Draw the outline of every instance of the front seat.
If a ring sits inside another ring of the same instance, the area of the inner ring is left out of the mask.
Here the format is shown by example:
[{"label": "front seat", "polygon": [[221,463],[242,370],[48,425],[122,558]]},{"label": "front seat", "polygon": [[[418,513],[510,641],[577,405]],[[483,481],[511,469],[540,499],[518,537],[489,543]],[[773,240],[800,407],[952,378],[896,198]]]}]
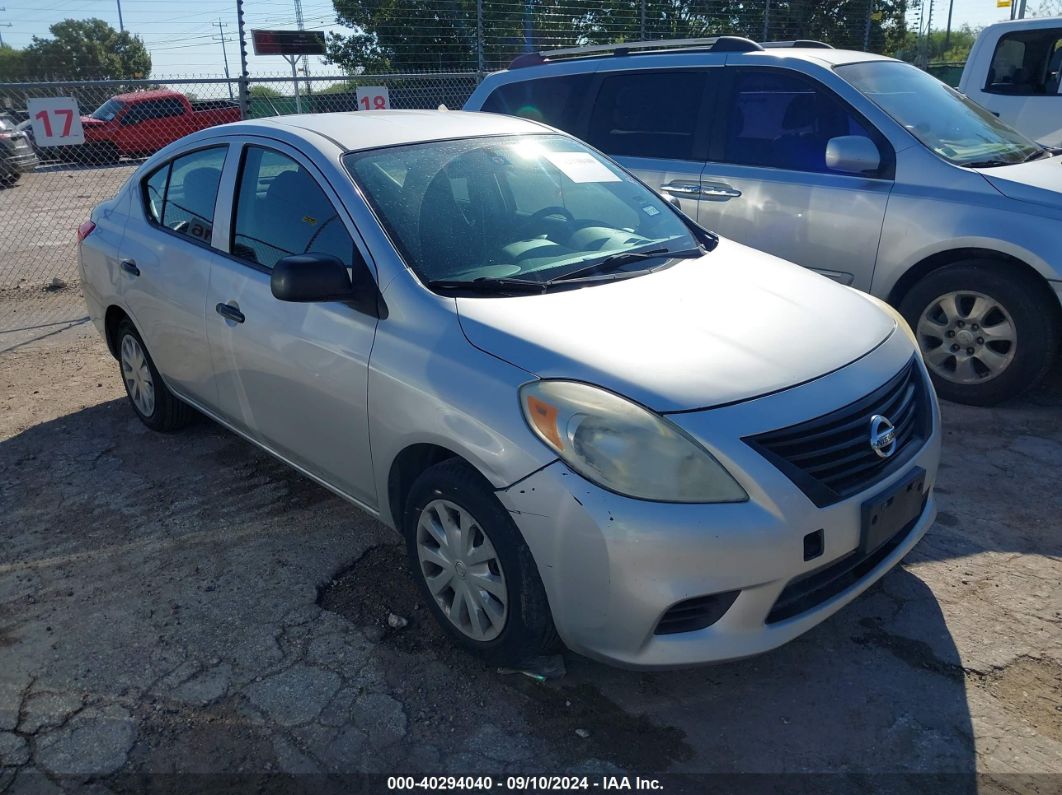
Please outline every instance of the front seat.
[{"label": "front seat", "polygon": [[1062,69],[1062,45],[1053,54],[1048,65],[1045,86],[1045,93],[1049,95],[1057,95],[1059,92]]}]

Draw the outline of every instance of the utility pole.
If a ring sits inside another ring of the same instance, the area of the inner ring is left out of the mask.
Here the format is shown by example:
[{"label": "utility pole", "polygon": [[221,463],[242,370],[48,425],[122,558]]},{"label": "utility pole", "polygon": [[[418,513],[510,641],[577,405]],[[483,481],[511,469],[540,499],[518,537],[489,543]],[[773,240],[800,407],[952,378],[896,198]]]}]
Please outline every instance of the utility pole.
[{"label": "utility pole", "polygon": [[[0,23],[0,27],[4,27],[9,28],[13,27],[13,24],[8,22],[9,23]],[[2,34],[0,34],[0,46],[3,46],[3,41]],[[0,7],[0,12],[6,12],[6,7]]]},{"label": "utility pole", "polygon": [[[292,61],[293,79],[295,75],[295,64],[301,57],[302,63],[302,70],[303,74],[306,79],[306,94],[310,95],[309,68],[308,70],[309,55],[303,55],[301,56],[295,56]],[[297,28],[301,31],[305,29],[304,19],[302,5],[302,0],[294,0],[294,6]],[[299,90],[297,80],[295,82],[295,91],[297,111],[301,113],[301,104],[299,100]]]},{"label": "utility pole", "polygon": [[233,99],[233,93],[227,56],[226,42],[232,40],[225,35],[224,29],[229,25],[220,19],[212,24],[217,27],[219,32],[216,37],[212,37],[221,44],[223,53],[224,71],[230,100]]},{"label": "utility pole", "polygon": [[120,32],[124,32],[124,26],[122,14],[121,4],[121,0],[117,0],[117,6],[119,26]]}]

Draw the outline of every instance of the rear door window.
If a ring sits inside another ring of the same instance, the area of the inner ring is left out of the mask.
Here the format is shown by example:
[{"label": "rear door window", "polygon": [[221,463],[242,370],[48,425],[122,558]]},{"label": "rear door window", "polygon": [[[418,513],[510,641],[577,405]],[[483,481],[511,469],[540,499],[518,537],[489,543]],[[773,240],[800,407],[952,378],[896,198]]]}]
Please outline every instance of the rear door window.
[{"label": "rear door window", "polygon": [[517,116],[544,123],[570,132],[577,122],[578,115],[586,96],[591,79],[591,75],[573,75],[510,83],[499,87],[488,96],[482,107],[481,111]]},{"label": "rear door window", "polygon": [[1003,35],[997,44],[989,70],[984,90],[989,93],[1024,96],[1058,95],[1059,73],[1062,68],[1062,27],[1054,28],[1025,30]]},{"label": "rear door window", "polygon": [[150,220],[171,231],[209,245],[212,235],[214,211],[227,147],[212,147],[175,158],[152,172],[142,183],[145,212]]},{"label": "rear door window", "polygon": [[603,78],[594,106],[587,136],[588,142],[609,155],[688,160],[693,159],[698,120],[704,99],[707,75],[705,71],[678,72],[667,71],[612,74]]},{"label": "rear door window", "polygon": [[249,146],[245,151],[237,197],[231,252],[235,256],[257,265],[270,269],[282,258],[295,254],[316,253],[332,255],[349,267],[354,263],[354,242],[328,197],[308,170],[290,157],[271,149]]}]

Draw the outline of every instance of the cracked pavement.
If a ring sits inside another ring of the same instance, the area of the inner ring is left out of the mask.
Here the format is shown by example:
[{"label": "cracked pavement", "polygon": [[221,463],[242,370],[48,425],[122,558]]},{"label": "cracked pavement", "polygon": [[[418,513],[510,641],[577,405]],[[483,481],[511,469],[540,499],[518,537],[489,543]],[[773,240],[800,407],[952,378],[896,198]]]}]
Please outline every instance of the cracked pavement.
[{"label": "cracked pavement", "polygon": [[[0,426],[0,792],[45,791],[91,782],[120,791],[138,776],[163,774],[615,772],[804,772],[952,774],[960,789],[986,774],[1006,788],[1016,774],[1052,774],[1020,788],[1046,791],[1062,779],[1062,441],[1062,377],[1016,404],[990,410],[947,405],[939,521],[904,563],[850,607],[798,640],[767,655],[722,665],[667,673],[628,673],[567,654],[567,677],[542,685],[520,675],[502,676],[448,645],[403,583],[402,556],[394,533],[243,441],[205,420],[172,437],[148,432],[126,406],[116,366],[90,325],[75,325],[1,353],[4,405]],[[391,610],[412,619],[405,630],[381,630]]]}]

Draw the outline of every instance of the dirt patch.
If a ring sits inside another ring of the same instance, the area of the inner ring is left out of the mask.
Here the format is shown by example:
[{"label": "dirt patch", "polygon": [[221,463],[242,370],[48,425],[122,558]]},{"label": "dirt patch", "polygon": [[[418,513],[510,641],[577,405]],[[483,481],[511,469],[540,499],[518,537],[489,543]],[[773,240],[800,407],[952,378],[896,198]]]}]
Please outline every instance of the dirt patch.
[{"label": "dirt patch", "polygon": [[1033,727],[1037,733],[1062,743],[1062,703],[1059,696],[1062,691],[1062,664],[1054,660],[1024,657],[988,676],[983,686],[993,695],[1002,702],[1005,708]]},{"label": "dirt patch", "polygon": [[[662,770],[675,761],[686,761],[694,755],[681,730],[655,724],[643,715],[631,715],[590,684],[568,685],[563,679],[542,683],[518,674],[502,674],[455,646],[438,625],[425,603],[408,569],[404,545],[398,544],[374,547],[320,591],[319,605],[350,620],[394,653],[387,658],[388,681],[405,704],[415,733],[423,732],[428,741],[437,730],[472,735],[486,722],[494,722],[507,711],[490,702],[499,698],[522,713],[534,734],[545,742],[551,755],[568,764],[590,757],[606,760],[626,770]],[[408,619],[409,625],[399,630],[388,626],[390,612]],[[405,683],[419,681],[429,685],[412,690]],[[430,686],[434,679],[446,679],[444,688]],[[426,658],[434,664],[425,668]]]}]

